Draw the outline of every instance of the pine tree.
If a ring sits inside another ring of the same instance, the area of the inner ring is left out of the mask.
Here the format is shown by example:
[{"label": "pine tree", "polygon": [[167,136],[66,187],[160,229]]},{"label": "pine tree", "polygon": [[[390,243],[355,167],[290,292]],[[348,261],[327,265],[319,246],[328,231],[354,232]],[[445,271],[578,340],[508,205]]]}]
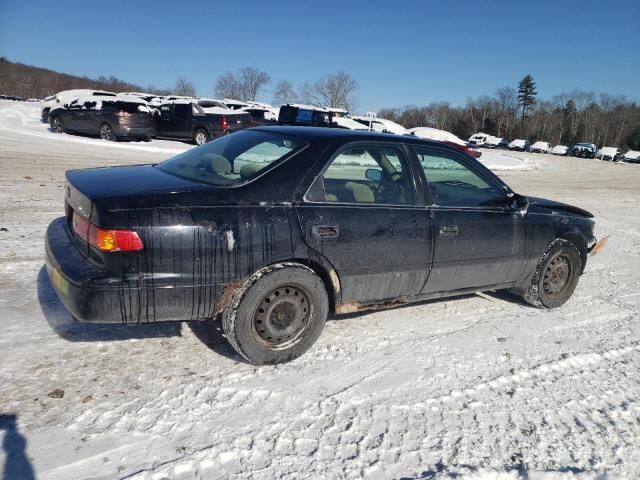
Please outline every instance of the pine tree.
[{"label": "pine tree", "polygon": [[527,75],[518,83],[518,93],[517,100],[522,107],[521,126],[521,132],[524,133],[524,120],[528,109],[535,104],[535,97],[537,94],[535,81],[531,75]]}]

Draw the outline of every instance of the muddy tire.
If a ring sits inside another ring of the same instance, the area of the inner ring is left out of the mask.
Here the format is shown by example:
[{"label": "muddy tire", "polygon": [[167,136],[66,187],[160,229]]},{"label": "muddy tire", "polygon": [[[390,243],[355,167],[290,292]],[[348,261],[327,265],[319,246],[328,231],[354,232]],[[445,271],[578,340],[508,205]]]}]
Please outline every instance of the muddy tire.
[{"label": "muddy tire", "polygon": [[194,133],[194,135],[193,140],[194,144],[199,146],[204,144],[208,142],[209,140],[209,136],[206,131],[207,130],[201,129],[197,129]]},{"label": "muddy tire", "polygon": [[323,281],[310,269],[297,263],[282,263],[262,269],[252,276],[234,295],[230,303],[223,312],[222,319],[223,329],[228,340],[234,349],[249,362],[259,365],[275,364],[288,362],[302,355],[313,345],[323,330],[329,308],[327,294]]},{"label": "muddy tire", "polygon": [[582,263],[579,251],[573,243],[563,239],[556,239],[549,246],[542,256],[538,263],[531,282],[523,296],[528,303],[537,307],[553,308],[560,307],[571,297],[577,285],[582,269]]},{"label": "muddy tire", "polygon": [[50,125],[52,130],[57,133],[64,133],[65,131],[64,125],[63,121],[61,117],[57,115],[54,116],[50,118]]}]

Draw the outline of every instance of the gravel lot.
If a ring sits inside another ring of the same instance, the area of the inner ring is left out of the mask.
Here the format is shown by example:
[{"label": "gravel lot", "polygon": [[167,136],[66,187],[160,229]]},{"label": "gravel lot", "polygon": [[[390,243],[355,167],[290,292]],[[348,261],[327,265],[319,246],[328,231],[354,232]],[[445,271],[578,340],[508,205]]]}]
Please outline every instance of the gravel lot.
[{"label": "gravel lot", "polygon": [[226,343],[215,325],[170,324],[138,326],[76,324],[56,299],[43,268],[43,236],[48,222],[63,214],[63,171],[72,168],[156,162],[190,146],[175,142],[109,145],[101,141],[34,130],[29,126],[39,106],[0,102],[0,309],[3,328],[0,333],[0,465],[12,480],[33,471],[40,479],[187,478],[453,478],[460,473],[476,478],[640,478],[640,166],[522,153],[538,167],[532,170],[498,172],[518,192],[573,203],[596,214],[598,236],[612,236],[602,253],[592,258],[573,298],[564,307],[551,311],[534,309],[503,293],[491,293],[333,319],[312,351],[292,363],[274,367],[254,367],[243,362]]}]

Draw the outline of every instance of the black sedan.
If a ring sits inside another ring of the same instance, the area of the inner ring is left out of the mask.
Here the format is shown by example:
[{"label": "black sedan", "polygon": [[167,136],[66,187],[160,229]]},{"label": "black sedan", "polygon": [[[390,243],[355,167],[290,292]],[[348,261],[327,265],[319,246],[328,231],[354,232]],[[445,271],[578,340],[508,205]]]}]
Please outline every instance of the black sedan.
[{"label": "black sedan", "polygon": [[120,139],[131,139],[148,141],[156,135],[156,128],[150,110],[145,103],[119,99],[115,97],[103,98],[90,97],[75,100],[65,107],[58,107],[50,111],[48,116],[52,130],[58,133],[71,132],[90,135],[97,135],[104,140],[113,141]]},{"label": "black sedan", "polygon": [[343,313],[486,290],[509,289],[537,307],[558,307],[570,299],[589,256],[601,247],[594,237],[592,215],[578,207],[516,194],[488,169],[456,148],[414,137],[311,127],[261,127],[230,134],[159,164],[67,171],[66,216],[52,222],[46,234],[46,262],[51,281],[63,303],[80,321],[136,323],[178,320],[207,320],[221,315],[224,331],[232,346],[251,363],[268,364],[289,361],[304,353],[319,337],[329,313]]}]

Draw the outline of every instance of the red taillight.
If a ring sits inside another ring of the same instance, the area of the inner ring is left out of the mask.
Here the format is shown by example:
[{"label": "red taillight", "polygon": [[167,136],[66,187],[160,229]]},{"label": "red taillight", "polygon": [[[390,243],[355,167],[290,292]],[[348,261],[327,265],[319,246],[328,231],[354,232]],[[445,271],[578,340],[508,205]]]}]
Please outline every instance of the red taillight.
[{"label": "red taillight", "polygon": [[228,124],[225,116],[222,116],[220,120],[220,126],[221,130],[226,131],[228,128]]},{"label": "red taillight", "polygon": [[76,213],[74,213],[72,222],[75,233],[83,240],[98,249],[105,252],[124,251],[138,251],[144,248],[142,241],[136,231],[109,229],[104,229],[94,225]]},{"label": "red taillight", "polygon": [[115,113],[115,115],[119,117],[129,117],[130,115],[130,113],[125,111],[120,111]]}]

